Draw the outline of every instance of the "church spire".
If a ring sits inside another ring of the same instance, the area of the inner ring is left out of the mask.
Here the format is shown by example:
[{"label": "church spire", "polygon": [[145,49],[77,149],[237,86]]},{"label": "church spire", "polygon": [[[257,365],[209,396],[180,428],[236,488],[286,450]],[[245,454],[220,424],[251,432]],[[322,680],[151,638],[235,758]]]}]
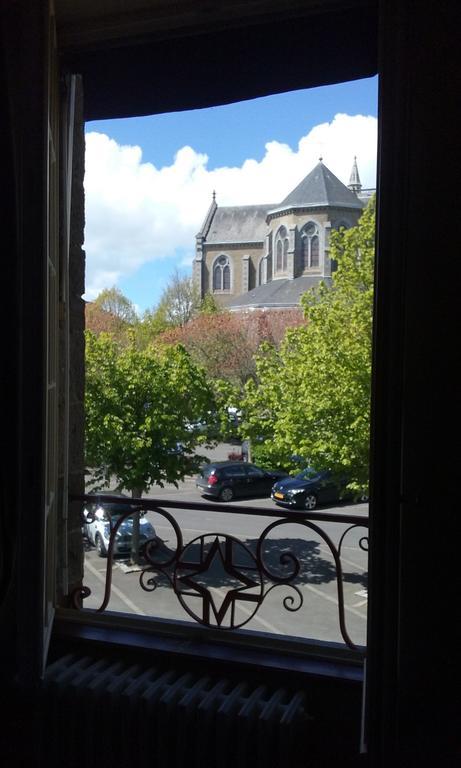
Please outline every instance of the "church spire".
[{"label": "church spire", "polygon": [[349,181],[348,188],[356,194],[359,195],[361,191],[362,186],[359,175],[356,156],[354,156],[354,161]]}]

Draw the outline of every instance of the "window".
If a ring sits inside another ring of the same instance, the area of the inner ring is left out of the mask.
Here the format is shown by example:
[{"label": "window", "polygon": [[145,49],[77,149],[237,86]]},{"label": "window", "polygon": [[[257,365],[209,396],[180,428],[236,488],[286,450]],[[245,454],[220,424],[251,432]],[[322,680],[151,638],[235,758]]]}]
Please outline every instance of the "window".
[{"label": "window", "polygon": [[319,239],[318,235],[314,235],[311,239],[310,244],[311,251],[310,258],[310,267],[319,267]]},{"label": "window", "polygon": [[319,242],[319,230],[317,225],[313,222],[308,222],[303,228],[301,232],[301,266],[303,271],[313,268],[318,268],[320,263]]},{"label": "window", "polygon": [[[264,292],[270,297],[271,290],[282,298],[277,307],[285,300],[285,295],[294,287],[295,292],[310,281],[303,279],[297,284],[288,279],[288,269],[290,265],[290,277],[295,280],[292,268],[288,258],[297,214],[282,213],[283,218],[277,218],[270,234],[271,220],[263,209],[256,214],[261,220],[261,228],[255,231],[253,217],[258,207],[248,208],[243,218],[239,209],[218,205],[214,196],[200,232],[209,232],[213,250],[199,249],[201,274],[205,276],[204,282],[206,289],[214,292],[217,299],[223,293],[241,285],[250,258],[259,272],[260,281],[263,276],[264,259],[274,254],[278,281],[259,292],[265,300]],[[289,456],[299,451],[293,442],[299,438],[292,432],[285,440],[287,455],[273,460],[269,455],[265,459],[257,458],[257,449],[264,451],[266,447],[253,445],[249,453],[256,464],[269,471],[263,473],[256,469],[248,471],[242,462],[235,462],[227,472],[229,476],[233,474],[232,481],[238,481],[235,487],[223,489],[218,486],[219,475],[214,474],[206,485],[208,492],[204,492],[205,501],[216,498],[222,501],[230,501],[233,497],[245,495],[247,507],[249,497],[262,496],[254,501],[254,506],[262,508],[275,502],[271,494],[275,484],[280,480],[280,471],[286,474],[297,467],[288,466]],[[269,624],[271,637],[266,638],[269,646],[283,636],[287,647],[295,638],[314,643],[318,641],[341,642],[341,628],[339,620],[332,629],[319,619],[319,614],[308,616],[308,612],[292,610],[288,615],[284,614],[285,603],[280,606],[262,600],[260,612],[252,618],[247,630],[253,632],[264,631]],[[133,579],[124,577],[119,583],[120,573],[116,571],[113,575],[113,586],[119,591],[111,593],[108,611],[123,612],[126,604],[120,596],[122,592],[145,617],[145,623],[150,622],[149,631],[155,632],[157,623],[165,619],[177,622],[177,627],[188,618],[182,612],[177,593],[174,589],[166,595],[162,604],[140,592],[137,576]],[[234,354],[230,338],[223,333],[215,339],[213,350],[200,340],[200,349],[202,357],[212,358],[215,353],[219,354],[220,365],[219,374],[224,380],[229,376],[225,366],[233,364],[233,355],[241,364],[239,374],[244,385],[253,372],[255,363],[251,353],[247,353],[244,343],[239,345],[241,331],[248,319],[239,315],[233,315],[235,322],[232,334],[237,340],[237,347]],[[175,518],[182,531],[183,544],[189,543],[200,530],[206,536],[210,530],[209,519],[192,506],[202,503],[199,492],[190,484],[185,489],[181,474],[182,467],[178,466],[179,491],[182,495],[182,502],[188,506],[185,519],[176,511]],[[293,547],[293,563],[297,553],[300,559],[299,595],[303,595],[302,605],[307,605],[309,596],[307,570],[304,566],[309,556],[309,545],[303,539],[302,534],[291,537],[289,530],[285,536],[280,523],[266,549],[275,557],[277,549],[287,551],[291,542]],[[280,338],[284,331],[283,326],[286,315],[276,309],[276,315],[267,311],[255,313],[255,336],[260,337]],[[91,591],[91,605],[89,600],[83,601],[83,610],[99,605],[100,584],[94,572],[99,564],[95,547],[90,544],[85,551],[85,584]],[[328,610],[333,610],[327,596],[327,585],[334,569],[334,557],[320,549],[318,553],[311,553],[311,572],[313,562],[320,571],[324,566],[324,576],[318,576],[319,603],[328,603]],[[308,262],[315,265],[319,258],[319,225],[305,214],[300,222],[305,228],[303,241],[306,245]],[[250,540],[253,546],[262,550],[267,543],[254,544],[265,528],[259,526],[264,515],[253,515],[249,510],[239,528],[240,540]],[[352,620],[357,620],[351,632],[356,647],[364,647],[366,639],[366,600],[360,612],[356,611]],[[162,540],[172,541],[171,532],[168,524],[159,511],[149,509],[147,513],[152,524]],[[303,511],[311,510],[316,502],[311,496],[308,500],[291,490],[288,503]],[[232,524],[225,509],[225,505],[221,505],[220,512],[225,513],[224,519],[215,509],[218,528],[223,535],[231,528]],[[363,579],[362,587],[366,585],[366,556],[362,551],[358,552],[357,580]],[[154,481],[145,491],[147,497],[155,497],[160,508],[164,489],[156,486]],[[247,228],[243,230],[249,238],[241,248],[243,255],[237,253],[238,238],[243,222]],[[243,447],[233,451],[229,449],[220,458],[243,459]],[[163,399],[155,398],[160,404],[158,419],[152,418],[153,423],[159,422],[166,411],[171,414],[172,407],[166,410]],[[254,436],[254,442],[264,442],[263,434],[267,437],[263,424],[260,432]],[[297,402],[303,383],[299,380],[296,395],[290,395],[293,402]],[[286,508],[280,506],[273,512],[283,520]],[[94,166],[94,157],[87,153],[87,168],[91,170]],[[87,205],[92,205],[91,186],[87,183]],[[131,127],[142,132],[142,118]],[[191,446],[191,453],[201,454],[200,446]],[[213,590],[217,584],[212,582],[213,574],[209,574],[207,578]],[[225,112],[225,108],[215,107],[213,113]],[[303,98],[309,101],[311,97],[310,92],[304,92]],[[221,318],[210,318],[217,327]],[[226,154],[232,152],[227,147],[228,142],[223,142]],[[356,599],[350,595],[349,584],[345,590],[352,601]],[[294,130],[303,130],[303,126],[295,123]],[[244,143],[246,133],[244,124],[241,138]],[[284,177],[274,174],[279,185]],[[111,177],[110,190],[112,194],[115,180]],[[324,495],[318,504],[329,503]],[[170,121],[174,126],[174,116],[164,116]],[[299,252],[300,239],[298,235],[295,241]],[[273,437],[279,431],[274,422]],[[278,376],[282,378],[283,360]],[[302,433],[302,426],[298,423],[298,434]],[[278,96],[274,96],[274,109],[277,104]],[[251,239],[256,231],[258,235],[258,240]],[[279,575],[274,571],[274,584]],[[283,423],[283,419],[277,419],[276,425]],[[294,449],[288,453],[290,441]],[[221,440],[218,451],[224,450]],[[360,513],[366,516],[366,509],[361,509]],[[151,116],[153,126],[157,116]],[[109,124],[108,133],[115,129]],[[251,243],[259,245],[252,245],[250,256],[248,252]],[[356,540],[351,547],[358,549]],[[248,268],[252,279],[255,273]],[[191,471],[189,476],[193,479],[195,472]],[[94,126],[89,126],[88,131],[94,130]],[[101,179],[99,172],[94,178]],[[92,143],[88,138],[87,147]],[[206,132],[202,128],[204,140]],[[170,242],[175,239],[169,235]],[[281,451],[280,444],[276,450]],[[241,498],[235,503],[243,502]],[[237,641],[233,636],[232,643]],[[151,215],[156,213],[155,207]],[[209,121],[203,120],[204,125]]]},{"label": "window", "polygon": [[219,292],[220,291],[230,291],[231,287],[231,270],[228,256],[222,255],[216,259],[213,269],[213,291]]},{"label": "window", "polygon": [[275,267],[275,273],[283,273],[287,271],[289,243],[287,229],[283,226],[278,231],[276,237],[275,254],[276,252]]}]

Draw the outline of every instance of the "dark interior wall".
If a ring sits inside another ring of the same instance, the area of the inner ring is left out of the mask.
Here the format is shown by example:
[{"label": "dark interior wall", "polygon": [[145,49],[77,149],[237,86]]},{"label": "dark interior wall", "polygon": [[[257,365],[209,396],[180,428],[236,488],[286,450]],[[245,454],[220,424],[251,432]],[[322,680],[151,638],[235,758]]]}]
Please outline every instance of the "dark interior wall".
[{"label": "dark interior wall", "polygon": [[[460,352],[457,298],[460,282],[456,221],[459,216],[459,138],[456,119],[460,91],[459,36],[460,10],[458,4],[391,0],[381,4],[379,69],[380,79],[380,118],[378,212],[378,255],[376,290],[372,473],[373,503],[370,518],[370,575],[368,689],[369,741],[382,766],[455,765],[461,758],[459,731],[459,697],[454,681],[459,664],[459,580],[456,575],[459,558],[458,490],[444,480],[450,461],[447,449],[455,423],[459,391],[458,369]],[[438,221],[436,241],[431,241],[431,229]]]},{"label": "dark interior wall", "polygon": [[[454,423],[460,388],[455,374],[459,356],[459,236],[457,232],[459,197],[457,168],[459,164],[459,12],[454,3],[417,2],[413,0],[389,0],[381,4],[379,69],[381,78],[380,114],[379,259],[377,281],[373,489],[370,616],[370,650],[368,666],[369,741],[373,766],[452,766],[460,759],[456,678],[458,667],[458,516],[457,461],[447,447]],[[2,168],[6,198],[3,209],[4,291],[1,310],[6,332],[2,348],[9,367],[1,382],[4,407],[1,514],[2,580],[1,605],[2,641],[3,679],[9,681],[18,673],[18,647],[36,653],[39,594],[36,538],[40,539],[41,527],[33,512],[41,507],[41,477],[43,453],[41,379],[44,349],[40,323],[43,319],[43,129],[44,77],[43,16],[35,3],[10,3],[1,11],[3,55],[0,71],[3,104],[7,107],[1,130],[8,152]],[[130,80],[120,72],[120,89],[108,89],[109,57],[103,66],[86,117],[103,117],[147,111],[180,108],[171,80],[166,84],[140,51],[130,70],[140,88],[128,94]],[[172,64],[173,50],[167,60],[191,99],[183,108],[245,97],[244,87],[229,91],[226,72],[212,81],[204,64],[201,77],[184,73],[184,63]],[[281,88],[282,69],[261,84],[261,68],[255,64],[249,74],[248,97]],[[74,58],[74,65],[88,77],[98,56],[93,52],[93,64]],[[320,53],[334,81],[333,66],[324,49]],[[307,86],[292,72],[289,87]],[[142,93],[156,79],[157,83],[148,98]],[[260,28],[261,62],[267,63]],[[363,69],[356,76],[373,75],[374,69]],[[178,42],[177,54],[190,50]],[[21,591],[14,578],[22,572]],[[124,111],[116,111],[122,93]],[[26,721],[17,732],[24,734]],[[158,108],[150,109],[154,97]],[[216,38],[213,51],[220,51]]]},{"label": "dark interior wall", "polygon": [[[73,126],[68,126],[71,145],[72,175],[70,193],[68,300],[67,313],[68,321],[69,371],[67,412],[62,408],[67,417],[67,424],[64,429],[63,440],[67,440],[69,452],[67,486],[69,496],[77,496],[85,493],[84,440],[85,345],[84,335],[85,323],[85,303],[82,297],[85,292],[85,254],[83,250],[85,217],[84,182],[85,148],[83,109],[84,98],[82,79],[76,76],[74,84],[67,82],[66,93],[69,99],[75,88],[75,96],[69,120],[73,115]],[[57,601],[60,606],[64,606],[69,600],[69,596],[82,582],[84,563],[81,529],[81,506],[75,502],[69,502],[66,534],[67,538],[67,583],[64,596],[58,591]],[[67,195],[63,195],[62,204],[68,204]]]},{"label": "dark interior wall", "polygon": [[45,404],[44,400],[46,275],[45,266],[46,217],[45,213],[47,82],[46,72],[48,19],[45,4],[5,3],[0,14],[0,61],[2,118],[0,122],[4,157],[2,164],[3,203],[2,208],[2,330],[2,369],[0,378],[2,410],[2,436],[0,533],[1,567],[0,620],[0,643],[2,659],[8,659],[1,671],[6,684],[23,673],[27,677],[41,653],[42,572],[39,542],[43,539],[44,478]]}]

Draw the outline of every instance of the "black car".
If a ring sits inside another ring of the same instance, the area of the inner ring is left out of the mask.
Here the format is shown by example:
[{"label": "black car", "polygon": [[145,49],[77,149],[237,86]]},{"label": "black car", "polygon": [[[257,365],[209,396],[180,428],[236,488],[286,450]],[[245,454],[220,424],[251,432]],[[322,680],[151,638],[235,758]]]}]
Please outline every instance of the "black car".
[{"label": "black car", "polygon": [[206,464],[196,479],[196,485],[202,494],[216,497],[220,500],[228,502],[238,496],[245,497],[252,496],[269,497],[273,483],[288,474],[282,471],[267,471],[251,463],[239,461],[222,461]]},{"label": "black car", "polygon": [[347,490],[347,479],[334,474],[330,470],[321,471],[308,467],[295,476],[283,479],[275,484],[272,489],[271,497],[277,504],[287,507],[308,510],[312,510],[319,504],[327,504],[354,497],[352,493]]}]

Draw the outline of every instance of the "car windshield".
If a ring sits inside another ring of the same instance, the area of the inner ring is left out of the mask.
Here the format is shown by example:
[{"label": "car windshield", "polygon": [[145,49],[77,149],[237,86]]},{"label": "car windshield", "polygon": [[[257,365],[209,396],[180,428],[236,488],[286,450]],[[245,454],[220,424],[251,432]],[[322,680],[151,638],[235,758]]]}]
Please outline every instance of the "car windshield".
[{"label": "car windshield", "polygon": [[315,479],[319,476],[320,472],[311,467],[307,467],[300,473],[296,476],[298,479],[305,480],[311,480]]},{"label": "car windshield", "polygon": [[114,502],[102,503],[96,513],[96,518],[110,520],[115,523],[118,518],[133,511],[133,506],[128,504],[123,504]]}]

